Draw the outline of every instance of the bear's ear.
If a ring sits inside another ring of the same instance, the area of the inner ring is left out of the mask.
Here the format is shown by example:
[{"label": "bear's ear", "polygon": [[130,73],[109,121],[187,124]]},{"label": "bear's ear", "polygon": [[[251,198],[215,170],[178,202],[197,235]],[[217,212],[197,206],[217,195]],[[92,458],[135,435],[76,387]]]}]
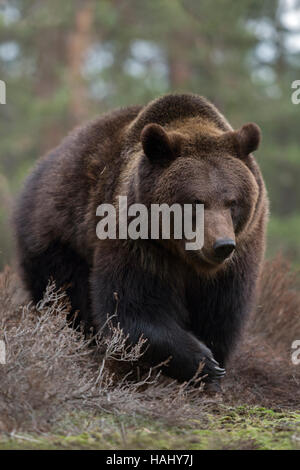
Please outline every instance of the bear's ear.
[{"label": "bear's ear", "polygon": [[241,128],[234,132],[235,139],[238,145],[238,156],[243,159],[247,157],[251,153],[255,151],[258,147],[260,143],[261,137],[261,132],[259,127],[254,123],[247,123],[241,127]]},{"label": "bear's ear", "polygon": [[176,158],[177,154],[175,142],[173,141],[172,136],[169,136],[163,128],[157,124],[153,123],[145,126],[141,134],[141,141],[144,153],[150,161],[157,162],[164,162],[173,160]]}]

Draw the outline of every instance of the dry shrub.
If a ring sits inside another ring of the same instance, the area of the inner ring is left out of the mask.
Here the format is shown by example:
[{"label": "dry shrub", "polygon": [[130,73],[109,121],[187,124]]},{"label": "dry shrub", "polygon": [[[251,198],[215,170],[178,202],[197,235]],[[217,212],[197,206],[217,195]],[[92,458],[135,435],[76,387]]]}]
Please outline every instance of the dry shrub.
[{"label": "dry shrub", "polygon": [[126,339],[119,327],[111,330],[111,338],[100,335],[96,338],[85,339],[81,331],[74,331],[65,321],[70,306],[64,293],[56,290],[54,285],[49,285],[42,301],[36,306],[29,304],[22,307],[18,306],[25,298],[16,276],[7,268],[0,276],[0,339],[4,339],[7,347],[7,364],[0,366],[0,430],[7,432],[22,431],[47,431],[74,410],[91,410],[118,414],[145,415],[176,424],[185,423],[189,418],[205,420],[206,409],[216,409],[220,401],[231,404],[244,403],[276,407],[299,408],[300,396],[300,366],[292,365],[290,346],[293,339],[300,339],[300,299],[297,275],[291,271],[286,261],[279,258],[266,263],[262,278],[258,307],[249,320],[237,350],[227,368],[228,374],[224,382],[224,392],[222,397],[209,397],[203,393],[201,380],[197,388],[175,382],[160,375],[157,368],[140,371],[138,364],[144,345],[143,339],[135,348],[126,348]]},{"label": "dry shrub", "polygon": [[[17,285],[15,276],[7,269],[0,277],[0,339],[4,339],[6,346],[6,365],[0,365],[0,430],[12,433],[16,431],[45,431],[49,429],[69,412],[76,410],[91,410],[117,413],[142,414],[178,423],[185,418],[198,416],[190,403],[195,405],[201,401],[201,383],[196,391],[187,384],[179,384],[161,376],[158,367],[141,371],[136,365],[142,354],[141,350],[144,345],[143,339],[134,347],[126,347],[126,338],[120,328],[111,328],[111,337],[105,337],[100,334],[95,338],[85,339],[82,331],[76,331],[68,326],[66,317],[70,307],[65,294],[56,290],[54,284],[49,284],[45,293],[44,299],[35,306],[30,303],[16,310],[11,297]],[[198,408],[199,417],[202,411]]]},{"label": "dry shrub", "polygon": [[270,343],[273,347],[288,350],[296,335],[300,340],[300,281],[299,272],[292,270],[289,262],[280,255],[274,259],[265,263],[260,289],[259,301],[257,309],[251,323],[251,333],[255,335],[263,335]]},{"label": "dry shrub", "polygon": [[2,426],[9,430],[29,427],[34,430],[42,429],[58,417],[65,407],[64,402],[69,406],[76,395],[90,385],[93,378],[92,365],[88,358],[91,354],[78,334],[70,328],[66,328],[65,317],[67,310],[63,303],[63,294],[56,293],[51,287],[47,292],[43,301],[35,308],[29,304],[20,311],[18,320],[14,310],[10,310],[6,293],[2,291],[2,295],[6,296],[5,309],[1,309],[0,327],[1,335],[6,345],[6,365],[0,365],[0,417]]},{"label": "dry shrub", "polygon": [[257,307],[251,316],[244,330],[241,340],[228,368],[228,376],[225,382],[226,398],[234,403],[243,402],[279,408],[284,407],[299,409],[300,397],[300,365],[293,365],[291,358],[291,345],[294,340],[300,340],[300,295],[299,288],[300,282],[299,273],[291,269],[290,263],[279,255],[274,259],[266,262],[263,270]]}]

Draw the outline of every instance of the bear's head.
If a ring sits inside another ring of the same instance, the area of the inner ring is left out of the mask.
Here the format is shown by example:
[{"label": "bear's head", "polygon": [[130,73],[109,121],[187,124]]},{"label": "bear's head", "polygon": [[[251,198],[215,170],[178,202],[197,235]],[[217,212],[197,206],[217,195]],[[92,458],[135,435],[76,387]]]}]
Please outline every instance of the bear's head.
[{"label": "bear's head", "polygon": [[[154,122],[146,124],[141,131],[136,153],[138,157],[131,186],[134,190],[134,202],[144,203],[148,208],[153,204],[181,205],[188,204],[193,208],[198,204],[204,204],[204,238],[202,248],[187,250],[186,239],[178,240],[172,237],[168,242],[161,240],[170,250],[179,252],[183,256],[200,271],[212,272],[221,269],[238,252],[257,220],[257,211],[262,197],[263,185],[258,167],[251,153],[258,148],[260,140],[260,130],[256,124],[248,123],[235,131],[229,126],[225,129],[208,119],[198,116],[179,120],[162,125]],[[192,210],[192,224],[195,229],[195,212]]]}]

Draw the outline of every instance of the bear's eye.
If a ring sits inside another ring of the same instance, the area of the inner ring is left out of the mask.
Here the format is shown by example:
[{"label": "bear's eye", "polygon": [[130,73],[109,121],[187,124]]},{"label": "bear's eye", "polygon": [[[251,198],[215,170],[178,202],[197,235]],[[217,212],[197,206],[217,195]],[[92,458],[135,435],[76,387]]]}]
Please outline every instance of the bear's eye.
[{"label": "bear's eye", "polygon": [[231,209],[235,207],[236,207],[237,203],[237,201],[235,200],[230,200],[226,202],[226,207],[231,208]]}]

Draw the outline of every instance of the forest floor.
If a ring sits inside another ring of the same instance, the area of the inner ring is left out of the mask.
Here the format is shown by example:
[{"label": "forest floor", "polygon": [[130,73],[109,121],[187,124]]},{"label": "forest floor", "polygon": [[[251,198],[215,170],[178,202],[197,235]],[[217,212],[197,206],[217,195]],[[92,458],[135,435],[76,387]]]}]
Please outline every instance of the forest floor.
[{"label": "forest floor", "polygon": [[257,310],[249,320],[237,349],[228,366],[221,393],[208,395],[200,381],[197,390],[187,384],[179,384],[161,376],[157,370],[142,370],[137,366],[142,344],[130,350],[125,347],[125,338],[117,328],[109,340],[98,338],[96,347],[81,334],[68,327],[65,320],[69,305],[64,294],[55,290],[55,286],[49,285],[43,301],[36,306],[29,303],[15,274],[9,268],[0,274],[0,339],[6,343],[6,364],[0,364],[0,449],[151,449],[174,450],[223,449],[300,449],[300,365],[294,365],[291,360],[291,343],[300,338],[300,306],[299,279],[283,259],[277,259],[265,265]]},{"label": "forest floor", "polygon": [[[143,450],[147,449],[164,450],[261,450],[300,450],[300,413],[289,411],[276,411],[262,407],[240,406],[235,407],[222,405],[212,407],[211,412],[206,412],[201,420],[187,420],[185,424],[175,426],[156,420],[137,415],[133,417],[127,414],[118,416],[101,414],[95,415],[81,412],[66,416],[51,432],[43,433],[35,433],[15,432],[10,435],[4,433],[0,434],[0,450],[24,449],[37,450],[68,450],[72,449],[93,450]],[[70,423],[77,431],[70,432]]]}]

